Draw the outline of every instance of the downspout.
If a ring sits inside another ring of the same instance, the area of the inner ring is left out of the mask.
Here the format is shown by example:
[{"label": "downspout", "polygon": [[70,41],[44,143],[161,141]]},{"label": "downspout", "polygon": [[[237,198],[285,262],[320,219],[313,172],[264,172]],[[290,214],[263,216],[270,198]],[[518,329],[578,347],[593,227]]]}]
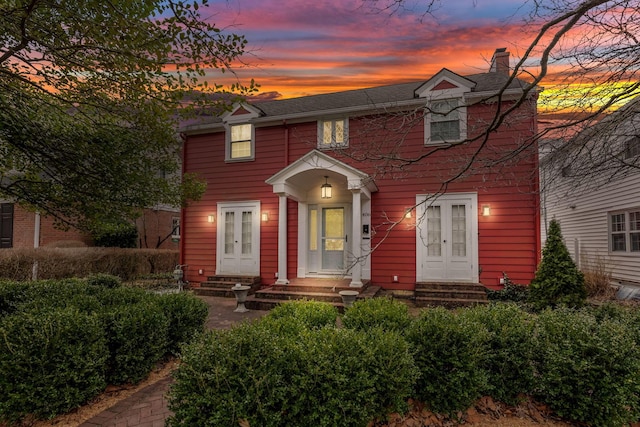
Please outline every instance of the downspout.
[{"label": "downspout", "polygon": [[[39,211],[35,211],[34,230],[34,249],[39,248],[40,235],[41,221],[41,217]],[[34,281],[38,280],[38,263],[37,259],[33,261],[32,272],[32,280]]]},{"label": "downspout", "polygon": [[[179,264],[181,265],[185,264],[184,259],[184,244],[185,240],[184,236],[186,229],[185,224],[185,220],[184,209],[181,205],[180,210],[180,231],[179,254]],[[186,158],[186,146],[187,138],[184,133],[180,133],[180,137],[182,141],[181,160],[181,182],[185,170]],[[185,276],[185,280],[189,281],[189,278]]]},{"label": "downspout", "polygon": [[283,125],[285,128],[284,141],[285,145],[284,154],[284,167],[288,166],[289,162],[288,160],[289,152],[289,130],[287,124],[286,119],[283,119]]}]

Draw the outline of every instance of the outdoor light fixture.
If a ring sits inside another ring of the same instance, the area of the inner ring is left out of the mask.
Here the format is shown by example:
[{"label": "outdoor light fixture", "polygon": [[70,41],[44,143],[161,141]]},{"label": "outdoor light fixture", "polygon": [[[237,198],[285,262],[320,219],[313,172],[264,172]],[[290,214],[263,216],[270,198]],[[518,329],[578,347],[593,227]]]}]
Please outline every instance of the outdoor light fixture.
[{"label": "outdoor light fixture", "polygon": [[325,178],[325,182],[321,187],[321,198],[325,199],[329,199],[332,198],[332,186],[327,182],[328,178],[328,176],[324,176]]},{"label": "outdoor light fixture", "polygon": [[488,205],[483,205],[482,208],[482,216],[490,216],[490,206]]},{"label": "outdoor light fixture", "polygon": [[261,214],[261,218],[262,222],[267,222],[269,220],[269,216],[268,212],[264,212]]},{"label": "outdoor light fixture", "polygon": [[209,214],[211,215],[208,215],[207,220],[210,224],[211,223],[215,222],[215,216],[217,215],[213,214]]},{"label": "outdoor light fixture", "polygon": [[412,208],[405,208],[404,218],[409,219],[412,217]]}]

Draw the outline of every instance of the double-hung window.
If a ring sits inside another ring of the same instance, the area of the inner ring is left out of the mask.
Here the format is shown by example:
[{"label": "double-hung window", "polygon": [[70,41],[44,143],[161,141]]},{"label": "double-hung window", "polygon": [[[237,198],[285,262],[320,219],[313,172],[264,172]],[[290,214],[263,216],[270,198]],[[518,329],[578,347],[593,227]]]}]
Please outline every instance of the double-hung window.
[{"label": "double-hung window", "polygon": [[332,120],[320,120],[318,123],[318,148],[322,149],[325,148],[339,148],[348,146],[348,119],[334,119]]},{"label": "double-hung window", "polygon": [[252,124],[233,124],[228,127],[227,150],[227,160],[235,161],[236,160],[250,160],[254,158],[254,132]]},{"label": "double-hung window", "polygon": [[635,209],[627,211],[611,213],[609,217],[610,231],[610,248],[611,252],[640,253],[640,209]]},{"label": "double-hung window", "polygon": [[640,156],[640,137],[636,136],[626,141],[625,140],[624,149],[624,159],[631,159],[637,156]]},{"label": "double-hung window", "polygon": [[425,132],[427,138],[426,143],[437,144],[459,142],[466,138],[466,107],[463,106],[460,99],[446,99],[433,101],[429,104],[429,112],[426,119]]}]

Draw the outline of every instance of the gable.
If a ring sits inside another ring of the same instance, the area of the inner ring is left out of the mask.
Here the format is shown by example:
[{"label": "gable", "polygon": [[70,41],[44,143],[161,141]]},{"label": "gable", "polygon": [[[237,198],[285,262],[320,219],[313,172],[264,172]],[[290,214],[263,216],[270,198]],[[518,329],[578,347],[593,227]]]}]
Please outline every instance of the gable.
[{"label": "gable", "polygon": [[220,117],[224,123],[246,123],[253,119],[261,116],[262,114],[261,110],[256,107],[249,104],[243,103],[236,103],[231,110]]},{"label": "gable", "polygon": [[441,99],[462,97],[464,94],[472,91],[476,83],[445,68],[439,72],[418,88],[415,92],[415,96],[419,98],[434,99]]}]

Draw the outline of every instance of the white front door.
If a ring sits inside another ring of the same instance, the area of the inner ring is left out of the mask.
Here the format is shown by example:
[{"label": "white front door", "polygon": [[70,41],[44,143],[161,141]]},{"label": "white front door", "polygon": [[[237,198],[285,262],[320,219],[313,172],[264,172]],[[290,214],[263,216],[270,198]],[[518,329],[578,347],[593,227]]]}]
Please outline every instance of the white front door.
[{"label": "white front door", "polygon": [[259,275],[259,202],[235,203],[222,203],[218,204],[217,247],[217,274],[250,275]]},{"label": "white front door", "polygon": [[440,196],[434,200],[425,200],[425,196],[419,196],[417,202],[423,202],[417,209],[417,281],[478,281],[477,254],[477,195],[464,193],[466,194],[448,194]]},{"label": "white front door", "polygon": [[329,207],[319,206],[311,206],[309,209],[309,224],[308,273],[315,274],[331,274],[342,273],[346,267],[346,259],[348,240],[347,225],[349,224],[348,217],[349,213],[346,206],[333,206]]}]

